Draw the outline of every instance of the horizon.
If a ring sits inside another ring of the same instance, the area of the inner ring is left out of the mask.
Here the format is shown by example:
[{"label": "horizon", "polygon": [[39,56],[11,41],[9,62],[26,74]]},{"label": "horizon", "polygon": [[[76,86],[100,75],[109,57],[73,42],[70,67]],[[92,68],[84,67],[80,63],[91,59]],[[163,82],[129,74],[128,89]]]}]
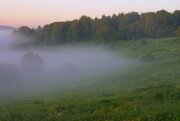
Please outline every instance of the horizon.
[{"label": "horizon", "polygon": [[51,0],[53,1],[45,0],[41,0],[37,1],[33,0],[30,1],[26,0],[15,0],[17,1],[9,0],[4,0],[1,2],[0,9],[0,13],[2,16],[0,21],[0,25],[10,26],[14,27],[27,26],[34,28],[36,28],[39,26],[43,26],[50,23],[62,21],[70,21],[75,19],[79,19],[82,15],[88,16],[92,18],[96,18],[94,17],[100,18],[102,15],[111,16],[114,14],[123,13],[128,13],[134,11],[139,13],[140,14],[146,12],[155,12],[161,10],[165,10],[172,13],[173,12],[180,9],[180,4],[177,4],[178,2],[180,3],[180,1],[176,0],[172,0],[170,3],[169,0],[159,0],[155,2],[151,0],[147,0],[146,2],[142,0],[134,1],[129,0],[125,1],[119,0],[98,0],[100,1],[90,0],[92,1],[87,0],[81,1],[83,0]]},{"label": "horizon", "polygon": [[44,27],[46,25],[58,22],[65,22],[69,21],[78,20],[80,19],[80,17],[85,16],[89,17],[93,19],[97,18],[100,19],[101,19],[101,18],[103,15],[108,16],[113,16],[114,14],[117,15],[120,13],[127,14],[132,12],[136,12],[140,15],[144,13],[153,12],[155,13],[159,11],[164,10],[170,13],[172,13],[177,10],[171,11],[171,12],[164,9],[159,9],[161,10],[153,11],[141,12],[141,13],[136,11],[132,11],[128,12],[124,13],[126,12],[113,13],[110,15],[102,14],[101,16],[92,18],[91,16],[85,15],[81,15],[79,18],[75,18],[71,20],[66,20],[58,21],[54,21],[47,23],[46,23],[43,25],[28,26],[28,25],[13,26],[9,25],[0,24],[0,27],[17,28],[24,26],[25,26],[36,29],[40,26],[40,27]]}]

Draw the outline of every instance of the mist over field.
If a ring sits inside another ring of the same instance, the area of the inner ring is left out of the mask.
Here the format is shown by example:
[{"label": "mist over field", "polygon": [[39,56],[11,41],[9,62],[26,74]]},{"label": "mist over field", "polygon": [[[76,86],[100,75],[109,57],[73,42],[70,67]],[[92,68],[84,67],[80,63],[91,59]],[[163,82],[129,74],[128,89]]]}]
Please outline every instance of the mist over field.
[{"label": "mist over field", "polygon": [[13,30],[9,30],[0,30],[0,96],[12,95],[15,96],[19,93],[32,92],[36,93],[35,89],[43,92],[44,91],[51,90],[55,86],[60,88],[65,83],[77,82],[76,81],[81,78],[90,77],[114,70],[118,69],[119,70],[127,68],[132,62],[129,60],[123,57],[99,46],[91,46],[81,47],[77,46],[71,47],[65,47],[61,46],[57,47],[41,47],[37,48],[37,47],[20,48],[16,45],[26,41],[24,40],[19,40],[22,39],[12,34]]},{"label": "mist over field", "polygon": [[156,1],[148,0],[145,1],[141,0],[136,1],[128,0],[28,0],[0,0],[0,13],[1,17],[0,22],[0,121],[180,121],[180,0],[160,0]]}]

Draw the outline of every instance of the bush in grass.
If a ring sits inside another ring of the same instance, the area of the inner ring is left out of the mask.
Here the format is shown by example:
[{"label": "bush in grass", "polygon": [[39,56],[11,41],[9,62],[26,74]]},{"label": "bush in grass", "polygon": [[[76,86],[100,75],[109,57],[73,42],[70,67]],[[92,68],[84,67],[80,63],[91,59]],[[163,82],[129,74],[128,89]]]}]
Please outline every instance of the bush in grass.
[{"label": "bush in grass", "polygon": [[153,54],[151,53],[149,53],[147,54],[143,56],[142,56],[141,60],[144,62],[150,62],[155,60],[155,58]]},{"label": "bush in grass", "polygon": [[164,102],[164,96],[161,92],[157,92],[154,96],[155,99],[161,102]]},{"label": "bush in grass", "polygon": [[31,51],[29,51],[22,57],[21,62],[21,64],[24,69],[29,72],[38,73],[36,72],[41,72],[43,67],[43,61],[42,57],[38,54],[35,53]]}]

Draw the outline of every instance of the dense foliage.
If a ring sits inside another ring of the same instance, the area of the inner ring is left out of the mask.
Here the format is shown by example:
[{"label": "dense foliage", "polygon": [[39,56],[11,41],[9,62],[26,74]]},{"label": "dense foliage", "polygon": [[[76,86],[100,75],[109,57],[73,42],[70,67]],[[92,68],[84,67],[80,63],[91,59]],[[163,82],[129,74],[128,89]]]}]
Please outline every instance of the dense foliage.
[{"label": "dense foliage", "polygon": [[72,42],[77,42],[82,41],[93,40],[97,42],[104,42],[120,40],[127,40],[141,38],[148,38],[167,37],[176,35],[177,28],[180,26],[180,10],[177,10],[172,13],[170,13],[164,10],[163,10],[155,12],[151,12],[139,14],[136,12],[126,13],[128,14],[121,13],[117,15],[107,16],[103,15],[100,19],[97,18],[93,19],[89,17],[85,16],[83,16],[78,20],[69,21],[63,22],[57,22],[40,27],[40,26],[36,29],[30,28],[26,26],[24,26],[20,27],[17,31],[18,32],[27,36],[28,36],[31,41],[29,41],[30,43],[42,45],[55,45],[67,43]]}]

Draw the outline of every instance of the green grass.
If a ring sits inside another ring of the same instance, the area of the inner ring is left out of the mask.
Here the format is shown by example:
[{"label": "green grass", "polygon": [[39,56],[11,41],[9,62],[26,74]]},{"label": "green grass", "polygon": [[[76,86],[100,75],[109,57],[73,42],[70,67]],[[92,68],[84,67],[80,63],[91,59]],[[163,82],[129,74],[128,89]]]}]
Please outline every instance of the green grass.
[{"label": "green grass", "polygon": [[[164,38],[160,39],[150,39],[126,41],[120,41],[107,44],[104,46],[115,53],[126,56],[128,58],[133,59],[139,62],[123,71],[112,71],[105,74],[92,77],[88,77],[71,84],[71,86],[47,95],[40,97],[36,97],[13,101],[5,105],[0,105],[0,121],[180,121],[180,39],[174,38]],[[77,47],[93,43],[80,43]]]}]

